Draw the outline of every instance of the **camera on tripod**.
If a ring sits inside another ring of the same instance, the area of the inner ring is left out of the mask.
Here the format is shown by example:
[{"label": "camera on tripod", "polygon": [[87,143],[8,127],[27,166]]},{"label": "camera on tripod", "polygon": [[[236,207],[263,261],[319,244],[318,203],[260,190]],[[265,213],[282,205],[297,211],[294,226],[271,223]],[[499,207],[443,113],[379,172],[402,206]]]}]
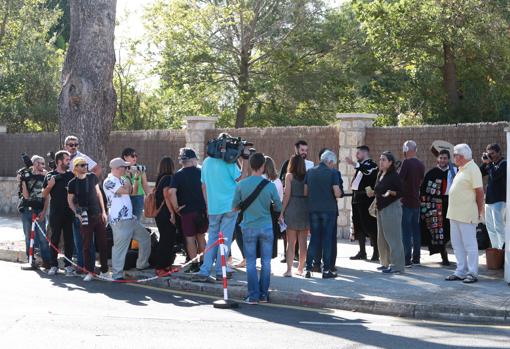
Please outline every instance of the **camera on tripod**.
[{"label": "camera on tripod", "polygon": [[214,158],[221,159],[228,163],[235,163],[240,156],[244,159],[248,159],[250,155],[256,151],[255,149],[251,148],[254,144],[239,137],[236,138],[226,134],[221,134],[218,138],[214,139],[208,141],[207,146],[207,155]]}]

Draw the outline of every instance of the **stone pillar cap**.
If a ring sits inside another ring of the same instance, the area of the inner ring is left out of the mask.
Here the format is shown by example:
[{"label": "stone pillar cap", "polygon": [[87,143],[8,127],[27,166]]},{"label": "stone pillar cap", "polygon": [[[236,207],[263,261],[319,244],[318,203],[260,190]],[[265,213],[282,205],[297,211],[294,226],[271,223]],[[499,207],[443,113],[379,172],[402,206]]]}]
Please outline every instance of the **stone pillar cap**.
[{"label": "stone pillar cap", "polygon": [[218,119],[218,117],[212,116],[188,116],[187,118],[186,116],[186,121],[209,121],[216,122]]},{"label": "stone pillar cap", "polygon": [[361,119],[372,120],[376,118],[377,118],[378,115],[376,114],[364,113],[337,113],[336,116],[337,119],[343,119],[341,120],[352,119],[357,119],[357,120]]},{"label": "stone pillar cap", "polygon": [[507,127],[503,130],[506,132],[510,132],[510,127]]}]

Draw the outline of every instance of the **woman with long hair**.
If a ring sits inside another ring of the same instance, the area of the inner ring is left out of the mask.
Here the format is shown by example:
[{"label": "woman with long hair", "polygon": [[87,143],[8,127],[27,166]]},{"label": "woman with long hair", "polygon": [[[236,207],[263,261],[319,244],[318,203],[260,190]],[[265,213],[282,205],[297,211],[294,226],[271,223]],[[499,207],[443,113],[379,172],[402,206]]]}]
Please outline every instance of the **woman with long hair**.
[{"label": "woman with long hair", "polygon": [[166,156],[161,159],[159,166],[159,171],[156,183],[156,207],[161,208],[155,219],[159,234],[159,242],[157,247],[155,260],[156,266],[156,272],[158,275],[166,273],[171,269],[175,256],[173,249],[176,241],[176,237],[175,214],[174,209],[171,204],[170,193],[170,187],[175,169],[173,160],[170,157]]},{"label": "woman with long hair", "polygon": [[404,269],[404,250],[402,240],[402,231],[401,227],[402,215],[402,208],[400,200],[402,189],[402,183],[395,167],[395,158],[391,152],[386,151],[381,154],[379,161],[379,171],[374,190],[367,190],[367,196],[376,197],[378,236],[378,247],[382,266],[377,269],[385,273],[401,273]]},{"label": "woman with long hair", "polygon": [[288,171],[285,177],[285,186],[282,210],[280,219],[284,221],[287,226],[286,236],[287,238],[287,248],[286,252],[287,270],[284,274],[285,277],[291,277],[294,258],[296,241],[298,241],[299,249],[298,276],[303,274],[307,252],[307,239],[309,228],[309,217],[307,203],[307,199],[305,195],[305,187],[304,178],[306,174],[305,160],[299,155],[293,155],[290,159],[288,167]]}]

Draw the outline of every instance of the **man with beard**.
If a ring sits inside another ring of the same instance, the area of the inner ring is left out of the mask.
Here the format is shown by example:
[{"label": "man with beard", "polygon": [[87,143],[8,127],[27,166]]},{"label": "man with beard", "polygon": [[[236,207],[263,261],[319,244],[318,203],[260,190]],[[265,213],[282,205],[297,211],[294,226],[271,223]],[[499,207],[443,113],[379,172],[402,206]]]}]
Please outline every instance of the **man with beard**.
[{"label": "man with beard", "polygon": [[356,158],[358,162],[354,162],[350,157],[346,157],[345,161],[349,164],[355,167],[355,172],[351,186],[353,194],[352,201],[352,213],[355,236],[359,243],[360,251],[354,256],[350,257],[351,260],[363,260],[367,258],[365,243],[368,236],[374,249],[371,261],[379,261],[379,256],[377,242],[377,220],[369,214],[369,208],[374,199],[367,196],[365,188],[369,187],[373,189],[377,178],[378,168],[376,163],[369,157],[369,147],[365,145],[357,147]]},{"label": "man with beard", "polygon": [[[60,150],[55,155],[56,169],[48,173],[43,184],[43,197],[50,199],[50,206],[49,223],[51,230],[51,243],[55,246],[59,246],[60,239],[62,234],[64,239],[64,254],[69,260],[72,258],[74,246],[73,229],[74,214],[70,209],[67,198],[68,193],[67,190],[68,184],[74,177],[73,173],[69,171],[70,155],[66,150]],[[57,252],[55,249],[51,249],[51,267],[48,273],[50,275],[54,275],[58,272]],[[74,276],[74,270],[68,260],[65,260],[65,270],[67,276]]]},{"label": "man with beard", "polygon": [[420,194],[421,198],[421,227],[423,240],[427,243],[431,255],[436,253],[440,253],[442,258],[442,265],[449,266],[448,255],[446,249],[446,244],[450,238],[450,222],[446,217],[448,209],[448,193],[457,171],[450,161],[450,152],[444,149],[439,152],[436,167],[427,172],[421,186]]}]

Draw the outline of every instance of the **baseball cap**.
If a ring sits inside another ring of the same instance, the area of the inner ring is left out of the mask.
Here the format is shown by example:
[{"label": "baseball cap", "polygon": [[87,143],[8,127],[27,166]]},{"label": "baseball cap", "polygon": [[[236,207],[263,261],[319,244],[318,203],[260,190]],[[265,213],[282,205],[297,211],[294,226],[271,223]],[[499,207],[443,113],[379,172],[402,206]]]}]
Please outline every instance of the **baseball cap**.
[{"label": "baseball cap", "polygon": [[82,163],[87,163],[87,160],[85,158],[78,156],[73,159],[73,167],[78,167],[76,166]]},{"label": "baseball cap", "polygon": [[197,159],[197,156],[194,150],[190,148],[182,148],[179,155],[179,160],[186,160]]},{"label": "baseball cap", "polygon": [[128,166],[132,165],[130,163],[123,160],[123,159],[119,157],[111,160],[109,165],[111,169],[112,168],[115,168]]}]

